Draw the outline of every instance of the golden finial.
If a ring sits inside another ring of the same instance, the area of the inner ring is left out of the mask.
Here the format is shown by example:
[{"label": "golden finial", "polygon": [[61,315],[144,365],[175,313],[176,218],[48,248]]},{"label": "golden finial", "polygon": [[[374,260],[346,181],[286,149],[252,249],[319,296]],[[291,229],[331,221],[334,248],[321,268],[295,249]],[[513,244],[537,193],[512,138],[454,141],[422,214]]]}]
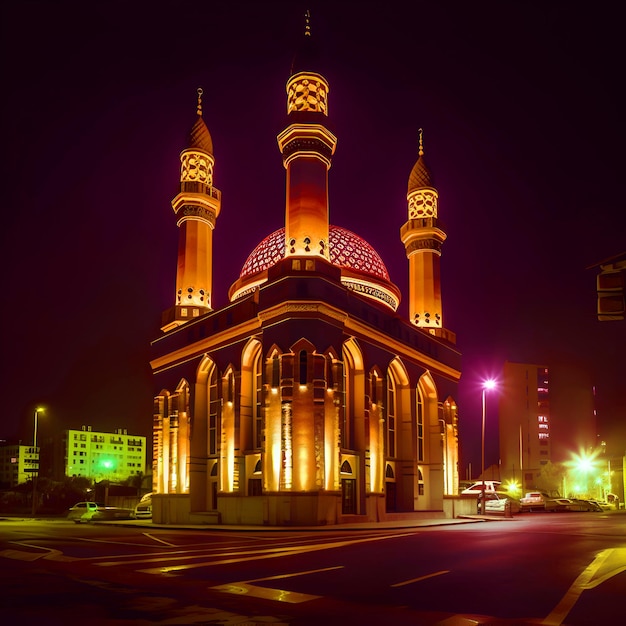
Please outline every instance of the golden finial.
[{"label": "golden finial", "polygon": [[307,9],[305,13],[305,36],[311,36],[310,15],[310,11]]},{"label": "golden finial", "polygon": [[202,99],[203,89],[198,87],[197,92],[198,96],[197,105],[197,114],[202,117]]},{"label": "golden finial", "polygon": [[419,127],[419,149],[418,153],[420,157],[424,155],[423,144],[423,129]]}]

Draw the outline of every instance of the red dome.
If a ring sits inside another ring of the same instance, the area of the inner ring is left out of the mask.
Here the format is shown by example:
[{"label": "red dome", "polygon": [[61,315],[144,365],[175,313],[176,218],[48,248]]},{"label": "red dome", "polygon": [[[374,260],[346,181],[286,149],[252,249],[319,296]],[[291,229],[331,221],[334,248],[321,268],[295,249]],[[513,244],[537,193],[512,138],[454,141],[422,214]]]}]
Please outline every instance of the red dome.
[{"label": "red dome", "polygon": [[[334,265],[371,275],[383,280],[389,282],[389,275],[381,258],[371,245],[363,239],[349,230],[331,225],[329,229],[330,259]],[[239,278],[245,278],[267,269],[285,257],[285,228],[280,228],[261,241],[249,256],[242,268]]]}]

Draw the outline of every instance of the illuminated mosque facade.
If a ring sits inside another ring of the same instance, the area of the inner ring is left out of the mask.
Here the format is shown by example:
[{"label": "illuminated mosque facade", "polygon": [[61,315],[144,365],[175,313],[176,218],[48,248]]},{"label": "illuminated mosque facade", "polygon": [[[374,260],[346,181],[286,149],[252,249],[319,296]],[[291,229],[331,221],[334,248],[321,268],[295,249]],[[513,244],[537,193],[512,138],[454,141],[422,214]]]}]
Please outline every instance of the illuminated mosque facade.
[{"label": "illuminated mosque facade", "polygon": [[153,435],[153,521],[167,523],[182,522],[269,525],[323,525],[446,515],[445,496],[458,493],[458,416],[456,399],[461,364],[454,333],[444,327],[439,260],[446,235],[439,220],[439,197],[425,162],[421,133],[417,162],[408,165],[406,220],[399,233],[408,261],[408,320],[397,313],[401,292],[391,281],[383,260],[365,240],[350,230],[330,224],[328,177],[338,138],[327,129],[330,85],[305,51],[311,37],[307,22],[304,48],[297,57],[286,85],[287,122],[277,139],[286,174],[285,226],[263,238],[250,254],[229,290],[229,305],[212,309],[213,237],[230,235],[218,231],[221,197],[213,173],[216,160],[199,93],[197,116],[186,148],[181,152],[180,191],[172,201],[179,237],[174,305],[163,314],[162,335],[152,343],[151,365],[155,383]]}]

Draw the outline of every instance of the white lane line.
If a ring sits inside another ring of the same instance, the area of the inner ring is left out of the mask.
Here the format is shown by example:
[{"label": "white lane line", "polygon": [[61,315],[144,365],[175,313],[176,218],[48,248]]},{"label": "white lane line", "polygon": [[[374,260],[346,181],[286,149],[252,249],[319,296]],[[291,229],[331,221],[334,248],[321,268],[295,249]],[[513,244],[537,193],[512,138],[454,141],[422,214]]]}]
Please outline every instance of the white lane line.
[{"label": "white lane line", "polygon": [[578,600],[583,591],[589,587],[592,578],[605,562],[614,549],[607,549],[600,552],[593,561],[577,578],[567,591],[561,600],[553,610],[540,624],[548,626],[560,626]]},{"label": "white lane line", "polygon": [[142,533],[143,535],[152,540],[172,547],[178,547],[177,544],[174,544],[170,542],[165,541],[154,536],[149,533]]},{"label": "white lane line", "polygon": [[56,549],[47,548],[22,542],[11,542],[19,545],[43,551],[38,553],[11,549],[0,552],[1,557],[31,562],[42,559],[43,560],[49,560],[67,562],[78,560],[73,557],[64,556],[62,552]]},{"label": "white lane line", "polygon": [[210,589],[238,595],[247,595],[281,602],[294,603],[301,603],[320,598],[321,596],[290,591],[289,590],[264,587],[250,584],[250,583],[282,579],[306,575],[334,570],[343,568],[345,566],[335,566],[326,568],[284,574],[249,580],[230,583],[211,587]]},{"label": "white lane line", "polygon": [[[243,552],[235,552],[225,556],[231,556],[232,558],[215,561],[206,561],[198,563],[177,565],[144,569],[139,570],[143,573],[164,575],[183,570],[248,561],[280,557],[342,547],[385,539],[397,538],[399,534],[380,537],[348,540],[332,543],[318,544],[311,546],[296,546],[284,548],[276,548]],[[197,556],[161,559],[140,559],[136,561],[126,561],[126,563],[143,563],[156,562],[197,559]],[[114,561],[97,564],[103,566],[117,565]]]},{"label": "white lane line", "polygon": [[344,568],[346,566],[334,566],[330,567],[312,570],[291,573],[289,574],[284,574],[261,578],[247,580],[242,582],[242,584],[265,581],[270,580],[275,580],[294,577],[335,570]]},{"label": "white lane line", "polygon": [[444,574],[449,573],[449,570],[443,570],[429,574],[416,578],[397,583],[391,585],[391,587],[399,587],[421,581],[426,579]]}]

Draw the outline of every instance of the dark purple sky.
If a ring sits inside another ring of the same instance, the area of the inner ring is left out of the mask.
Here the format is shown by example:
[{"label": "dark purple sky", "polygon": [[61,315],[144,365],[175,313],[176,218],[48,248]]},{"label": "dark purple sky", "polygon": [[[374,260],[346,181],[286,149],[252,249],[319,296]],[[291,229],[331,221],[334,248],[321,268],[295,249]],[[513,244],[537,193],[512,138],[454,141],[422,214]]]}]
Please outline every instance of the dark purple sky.
[{"label": "dark purple sky", "polygon": [[[311,2],[313,33],[326,53],[323,71],[331,83],[329,124],[340,140],[330,174],[331,222],[360,234],[379,251],[398,287],[407,290],[407,263],[398,231],[406,219],[406,182],[417,155],[418,128],[423,127],[426,156],[440,194],[440,214],[448,234],[442,256],[444,325],[457,333],[464,364],[459,398],[464,463],[479,460],[480,379],[499,372],[505,359],[549,365],[553,379],[555,432],[573,445],[586,414],[579,397],[597,384],[600,403],[599,433],[615,454],[626,449],[626,322],[598,323],[595,317],[595,272],[587,267],[626,250],[623,66],[625,41],[611,3],[597,3],[583,12],[566,2],[365,3]],[[177,193],[179,157],[195,115],[196,88],[203,87],[205,118],[213,137],[216,161],[215,183],[224,196],[215,234],[214,304],[222,305],[250,250],[284,220],[284,171],[275,138],[285,124],[285,85],[306,5],[295,2],[126,3],[14,2],[2,4],[3,227],[1,234],[2,293],[0,437],[32,437],[32,412],[39,403],[49,408],[40,421],[41,431],[85,425],[108,430],[120,427],[150,436],[152,388],[148,364],[150,340],[158,336],[161,311],[173,305],[177,236],[170,200]],[[495,398],[490,397],[487,461],[495,460]]]}]

